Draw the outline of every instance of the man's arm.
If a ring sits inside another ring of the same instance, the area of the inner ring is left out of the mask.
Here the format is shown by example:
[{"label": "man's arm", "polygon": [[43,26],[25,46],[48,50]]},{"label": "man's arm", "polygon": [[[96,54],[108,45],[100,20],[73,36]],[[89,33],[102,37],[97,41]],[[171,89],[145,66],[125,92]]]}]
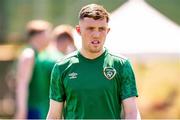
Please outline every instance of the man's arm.
[{"label": "man's arm", "polygon": [[58,102],[51,99],[50,100],[50,105],[48,115],[47,114],[47,119],[62,119],[62,111],[64,102]]},{"label": "man's arm", "polygon": [[123,115],[125,119],[141,119],[137,105],[136,101],[136,97],[129,97],[131,98],[124,99],[122,102],[124,115]]},{"label": "man's arm", "polygon": [[28,91],[28,87],[32,74],[32,72],[34,64],[34,51],[32,49],[28,48],[29,49],[25,49],[19,59],[17,70],[17,82],[16,95],[17,107],[17,111],[15,115],[16,120],[17,119],[22,118],[20,119],[25,119],[26,117],[27,111],[27,107]]}]

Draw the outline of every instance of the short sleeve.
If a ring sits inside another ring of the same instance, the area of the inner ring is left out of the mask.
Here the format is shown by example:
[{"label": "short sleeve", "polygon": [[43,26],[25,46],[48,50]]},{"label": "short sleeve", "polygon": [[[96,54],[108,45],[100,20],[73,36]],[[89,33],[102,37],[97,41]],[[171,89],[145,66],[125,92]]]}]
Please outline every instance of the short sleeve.
[{"label": "short sleeve", "polygon": [[121,84],[120,89],[120,99],[123,100],[127,98],[136,96],[137,97],[138,95],[136,85],[135,76],[132,68],[129,61],[127,59],[123,64],[121,74],[121,79],[120,84],[121,82],[120,86]]},{"label": "short sleeve", "polygon": [[50,89],[50,99],[52,99],[59,102],[65,101],[65,93],[63,84],[62,79],[62,72],[61,72],[58,64],[55,64],[55,65],[52,70],[51,76]]}]

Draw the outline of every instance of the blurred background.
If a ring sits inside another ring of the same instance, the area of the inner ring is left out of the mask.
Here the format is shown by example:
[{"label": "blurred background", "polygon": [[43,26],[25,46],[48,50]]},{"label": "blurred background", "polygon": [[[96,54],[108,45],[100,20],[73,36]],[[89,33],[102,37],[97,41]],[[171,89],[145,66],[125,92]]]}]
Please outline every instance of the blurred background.
[{"label": "blurred background", "polygon": [[[0,3],[0,118],[12,118],[16,110],[15,99],[15,87],[16,89],[15,81],[17,57],[21,48],[24,44],[25,39],[24,34],[25,26],[27,22],[33,19],[43,19],[51,22],[55,26],[61,24],[69,24],[75,27],[78,22],[78,13],[81,7],[90,3],[95,3],[103,5],[111,13],[110,24],[111,30],[107,38],[105,46],[116,54],[121,54],[126,56],[131,60],[136,76],[139,94],[138,100],[138,104],[142,118],[173,118],[180,119],[180,11],[180,0],[101,0],[28,0],[1,0]],[[75,43],[79,49],[80,43],[79,37],[75,32]]]}]

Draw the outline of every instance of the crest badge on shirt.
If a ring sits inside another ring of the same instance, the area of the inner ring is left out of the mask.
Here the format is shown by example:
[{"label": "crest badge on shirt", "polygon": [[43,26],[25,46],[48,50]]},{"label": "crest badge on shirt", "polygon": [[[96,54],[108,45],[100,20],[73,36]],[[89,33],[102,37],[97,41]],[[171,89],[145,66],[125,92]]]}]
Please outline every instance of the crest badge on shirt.
[{"label": "crest badge on shirt", "polygon": [[106,78],[110,80],[113,79],[116,74],[116,70],[112,67],[105,67],[103,71],[104,74]]}]

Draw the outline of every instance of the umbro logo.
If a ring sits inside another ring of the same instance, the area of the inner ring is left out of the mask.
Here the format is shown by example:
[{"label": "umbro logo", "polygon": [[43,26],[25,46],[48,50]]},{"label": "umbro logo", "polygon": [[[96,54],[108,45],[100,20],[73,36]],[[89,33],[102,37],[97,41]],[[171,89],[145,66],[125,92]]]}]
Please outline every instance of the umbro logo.
[{"label": "umbro logo", "polygon": [[76,79],[78,75],[77,73],[73,72],[68,75],[69,77],[69,79]]},{"label": "umbro logo", "polygon": [[105,67],[103,72],[106,78],[110,80],[113,78],[114,78],[114,77],[116,74],[116,70],[114,68],[110,67]]}]

